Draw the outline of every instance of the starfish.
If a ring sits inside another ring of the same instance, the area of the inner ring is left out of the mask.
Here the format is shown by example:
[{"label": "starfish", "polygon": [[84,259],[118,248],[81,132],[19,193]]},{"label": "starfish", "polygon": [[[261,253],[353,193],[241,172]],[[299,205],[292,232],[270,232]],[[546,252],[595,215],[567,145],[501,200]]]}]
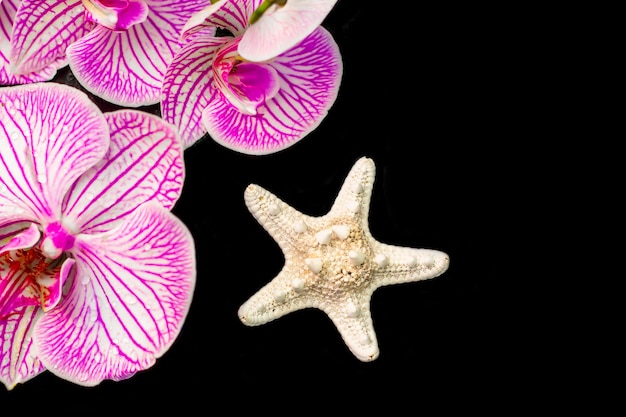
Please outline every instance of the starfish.
[{"label": "starfish", "polygon": [[375,174],[375,166],[372,159],[363,156],[355,164],[349,173],[330,211],[324,216],[314,217],[303,214],[285,203],[272,193],[255,184],[249,184],[244,193],[245,203],[252,214],[264,229],[274,238],[284,254],[285,263],[278,275],[243,304],[238,311],[239,319],[247,326],[262,325],[292,312],[307,308],[317,308],[326,313],[336,327],[349,350],[362,362],[374,361],[380,354],[370,310],[370,302],[373,292],[379,287],[434,278],[445,272],[449,264],[448,254],[436,250],[401,247],[379,242],[372,237],[368,224],[369,208]]}]

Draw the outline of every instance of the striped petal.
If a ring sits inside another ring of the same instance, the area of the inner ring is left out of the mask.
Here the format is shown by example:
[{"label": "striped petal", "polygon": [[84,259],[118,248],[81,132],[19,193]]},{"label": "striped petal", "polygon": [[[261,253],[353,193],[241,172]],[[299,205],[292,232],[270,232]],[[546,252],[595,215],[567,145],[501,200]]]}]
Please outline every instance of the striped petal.
[{"label": "striped petal", "polygon": [[184,179],[184,165],[182,148],[179,137],[174,127],[155,115],[132,109],[125,109],[105,114],[111,134],[110,148],[105,157],[95,166],[83,175],[68,194],[64,210],[64,219],[83,232],[94,233],[109,230],[121,222],[123,218],[145,201],[155,200],[168,210],[174,205],[180,195]]},{"label": "striped petal", "polygon": [[25,84],[43,81],[47,81],[53,78],[57,70],[55,66],[48,66],[38,71],[26,74],[20,75],[13,74],[10,68],[9,59],[11,48],[11,36],[14,17],[20,0],[5,0],[0,2],[0,85],[10,85]]},{"label": "striped petal", "polygon": [[88,169],[101,159],[109,145],[109,133],[105,118],[95,104],[80,90],[64,85],[53,83],[39,83],[0,89],[0,168],[0,224],[18,220],[41,222],[60,218],[62,199],[74,181]]},{"label": "striped petal", "polygon": [[92,93],[114,104],[127,107],[138,107],[159,103],[164,73],[173,58],[174,53],[180,49],[180,31],[189,17],[202,8],[204,2],[197,0],[176,1],[172,0],[163,0],[156,4],[150,4],[150,11],[146,20],[142,23],[131,26],[128,30],[117,32],[100,26],[67,48],[67,56],[71,70],[83,87]]},{"label": "striped petal", "polygon": [[184,26],[181,31],[181,38],[186,39],[195,34],[204,26],[213,27],[217,27],[227,29],[234,37],[244,33],[248,24],[249,17],[253,10],[260,4],[262,0],[241,0],[237,1],[229,0],[220,0],[217,2],[209,5],[191,16]]},{"label": "striped petal", "polygon": [[337,0],[289,0],[283,5],[273,4],[262,14],[260,18],[250,25],[246,31],[239,45],[239,52],[241,56],[250,61],[265,61],[277,56],[290,49],[302,41],[320,25],[333,8]]},{"label": "striped petal", "polygon": [[16,15],[12,33],[10,58],[14,74],[26,74],[40,70],[49,66],[58,69],[67,65],[65,53],[69,45],[89,32],[94,27],[93,23],[84,21],[84,9],[80,0],[22,0]]},{"label": "striped petal", "polygon": [[40,308],[33,306],[28,306],[20,309],[5,319],[0,319],[0,382],[4,383],[8,390],[12,390],[17,384],[24,383],[45,370],[45,368],[34,352],[32,335],[35,323],[43,312]]},{"label": "striped petal", "polygon": [[167,351],[179,333],[188,312],[195,283],[195,257],[193,240],[187,228],[173,215],[157,203],[151,202],[139,207],[120,227],[104,235],[81,235],[76,254],[77,274],[65,299],[55,308],[38,321],[34,335],[35,343],[41,362],[53,373],[78,385],[93,386],[106,379],[121,380],[152,366],[159,357]]},{"label": "striped petal", "polygon": [[161,114],[164,119],[176,126],[181,136],[184,148],[191,146],[205,134],[206,130],[201,122],[202,113],[217,92],[212,88],[213,73],[211,69],[215,53],[230,37],[212,37],[209,31],[209,36],[198,36],[191,39],[174,58],[165,75],[163,86],[163,98],[161,104]]},{"label": "striped petal", "polygon": [[209,135],[219,143],[226,147],[242,153],[259,155],[277,152],[295,144],[319,125],[336,99],[343,69],[340,53],[337,45],[328,31],[322,27],[318,27],[311,35],[295,47],[266,64],[272,66],[281,77],[280,90],[273,98],[257,108],[257,114],[252,116],[241,113],[223,96],[211,101],[203,112],[202,121]]}]

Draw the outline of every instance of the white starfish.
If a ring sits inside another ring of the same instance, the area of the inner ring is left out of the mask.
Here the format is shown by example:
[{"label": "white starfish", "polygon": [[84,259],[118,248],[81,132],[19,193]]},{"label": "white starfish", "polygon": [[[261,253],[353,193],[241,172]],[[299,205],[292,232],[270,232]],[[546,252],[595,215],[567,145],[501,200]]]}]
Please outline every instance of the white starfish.
[{"label": "white starfish", "polygon": [[369,207],[376,169],[372,159],[364,157],[358,160],[348,175],[330,211],[322,217],[312,217],[301,213],[285,203],[268,191],[254,184],[249,185],[245,191],[245,202],[254,217],[275,240],[284,253],[285,263],[280,273],[240,307],[238,314],[244,324],[251,326],[264,324],[289,313],[306,308],[317,308],[325,312],[334,323],[350,351],[361,361],[367,362],[378,358],[379,350],[370,311],[370,302],[373,291],[382,286],[428,279],[438,276],[448,269],[449,255],[436,250],[407,248],[380,243],[370,235],[368,223]]}]

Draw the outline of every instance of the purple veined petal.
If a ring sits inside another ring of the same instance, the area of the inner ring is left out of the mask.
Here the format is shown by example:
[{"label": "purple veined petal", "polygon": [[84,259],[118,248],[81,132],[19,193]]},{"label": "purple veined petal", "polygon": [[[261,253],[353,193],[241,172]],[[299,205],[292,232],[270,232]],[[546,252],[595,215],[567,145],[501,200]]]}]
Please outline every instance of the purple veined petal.
[{"label": "purple veined petal", "polygon": [[211,87],[213,75],[212,68],[213,58],[217,50],[232,38],[226,37],[203,36],[195,37],[188,42],[174,58],[166,72],[163,84],[163,96],[161,104],[161,113],[163,118],[177,127],[185,150],[201,138],[206,132],[201,122],[203,110],[212,99],[212,95],[219,94]]},{"label": "purple veined petal", "polygon": [[38,221],[58,219],[61,213],[61,204],[66,193],[76,179],[103,157],[109,145],[109,132],[107,122],[98,107],[80,90],[64,85],[50,82],[8,87],[0,89],[0,157],[0,220],[17,219]]},{"label": "purple veined petal", "polygon": [[208,6],[193,16],[187,22],[182,31],[181,37],[185,39],[194,34],[200,25],[205,26],[222,28],[228,30],[233,36],[237,36],[241,34],[245,31],[248,24],[248,20],[253,10],[261,4],[262,0],[221,0],[216,3]]},{"label": "purple veined petal", "polygon": [[207,5],[207,0],[158,0],[160,1],[149,0],[150,11],[149,19],[153,20],[153,26],[161,29],[162,37],[172,40],[179,40],[180,35],[185,24],[193,15],[201,11]]},{"label": "purple veined petal", "polygon": [[35,344],[41,361],[54,374],[80,385],[93,386],[106,379],[121,380],[152,366],[159,357],[167,351],[179,333],[189,310],[196,279],[195,251],[192,237],[185,225],[172,214],[157,203],[151,202],[139,207],[120,227],[104,235],[81,235],[76,254],[77,274],[67,295],[56,308],[45,315],[38,321],[34,335]]},{"label": "purple veined petal", "polygon": [[163,0],[149,3],[150,11],[147,18],[143,23],[132,26],[126,31],[114,32],[100,26],[67,48],[67,56],[71,70],[83,87],[95,95],[114,104],[127,107],[136,107],[150,105],[159,103],[164,74],[176,51],[180,49],[180,31],[188,18],[203,7],[205,3],[198,0]]},{"label": "purple veined petal", "polygon": [[[120,106],[136,107],[154,104],[158,102],[161,87],[162,77],[169,59],[170,53],[164,49],[166,56],[162,56],[155,48],[144,28],[138,29],[132,26],[128,31],[120,32],[114,32],[104,27],[100,26],[67,48],[67,55],[70,67],[77,80],[87,90],[93,94],[107,101]],[[143,42],[143,47],[137,46]]]},{"label": "purple veined petal", "polygon": [[[0,246],[6,245],[15,235],[21,233],[26,230],[30,228],[33,223],[26,221],[18,221],[8,222],[2,221],[0,224]],[[7,251],[1,248],[0,253]]]},{"label": "purple veined petal", "polygon": [[109,230],[118,224],[138,206],[145,202],[154,200],[167,209],[172,208],[180,195],[184,180],[184,163],[182,145],[176,129],[159,117],[142,111],[131,109],[124,109],[105,114],[111,134],[110,149],[101,161],[78,180],[67,196],[63,209],[65,221],[75,225],[76,229],[84,233],[95,233]]},{"label": "purple veined petal", "polygon": [[50,80],[55,76],[57,69],[53,66],[48,66],[39,71],[22,75],[16,75],[11,72],[9,62],[9,57],[11,49],[11,35],[14,17],[20,0],[5,0],[0,2],[0,85],[14,85],[31,83]]},{"label": "purple veined petal", "polygon": [[[17,225],[11,225],[12,227],[8,228],[6,227],[0,228],[0,255],[1,255],[12,250],[23,249],[32,247],[39,241],[41,234],[36,224],[30,223],[28,227],[24,229],[22,227],[29,223],[18,223],[19,230],[15,226]],[[3,242],[2,236],[7,236],[9,231],[12,231],[13,233],[9,241],[5,244]]]},{"label": "purple veined petal", "polygon": [[320,124],[337,97],[343,70],[343,66],[338,46],[328,31],[320,26],[300,44],[267,63],[276,69],[281,78],[279,93],[257,109],[257,115],[253,116],[244,115],[237,110],[222,96],[218,99],[212,100],[203,112],[202,121],[209,135],[219,143],[228,148],[246,154],[263,155],[277,152],[295,144]]},{"label": "purple veined petal", "polygon": [[47,297],[41,302],[41,306],[44,312],[47,312],[56,307],[62,298],[64,285],[70,275],[75,264],[75,260],[71,258],[66,258],[59,271],[54,277],[46,278],[42,280],[37,280],[39,284],[47,288],[48,292]]},{"label": "purple veined petal", "polygon": [[315,30],[321,24],[337,2],[337,0],[288,0],[284,6],[276,4],[269,7],[261,17],[247,28],[239,45],[239,52],[245,59],[256,62],[265,61],[277,56],[290,49],[299,43]]},{"label": "purple veined petal", "polygon": [[150,8],[144,0],[108,0],[103,3],[101,0],[84,0],[83,4],[85,8],[87,20],[97,23],[112,30],[126,30],[131,26],[143,22],[147,17]]},{"label": "purple veined petal", "polygon": [[231,0],[221,0],[216,3],[211,4],[206,7],[200,11],[191,16],[187,22],[186,22],[181,31],[181,40],[186,40],[200,28],[208,17],[215,13]]},{"label": "purple veined petal", "polygon": [[67,47],[93,29],[94,24],[84,20],[84,10],[81,0],[22,0],[16,14],[12,33],[10,60],[15,74],[26,74],[40,70],[49,66],[59,69],[67,65],[65,53]]},{"label": "purple veined petal", "polygon": [[6,386],[7,390],[12,390],[16,385],[27,381],[46,370],[45,368],[34,352],[32,334],[36,322],[43,312],[40,308],[33,306],[28,306],[20,309],[4,319],[0,319],[0,381]]}]

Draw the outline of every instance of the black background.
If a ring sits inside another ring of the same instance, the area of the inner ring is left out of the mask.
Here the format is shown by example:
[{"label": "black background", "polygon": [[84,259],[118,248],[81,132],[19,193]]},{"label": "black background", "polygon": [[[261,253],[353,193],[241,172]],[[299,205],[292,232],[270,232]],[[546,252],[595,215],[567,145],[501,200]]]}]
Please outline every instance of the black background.
[{"label": "black background", "polygon": [[[519,408],[548,395],[557,362],[535,374],[535,355],[552,356],[542,340],[544,330],[532,329],[528,321],[539,301],[528,299],[518,305],[519,293],[541,285],[541,271],[534,269],[531,262],[548,252],[536,237],[534,249],[521,243],[531,226],[530,217],[541,208],[528,174],[541,165],[542,149],[528,150],[533,116],[520,101],[526,80],[510,68],[521,66],[510,53],[511,44],[500,36],[500,24],[474,6],[427,5],[404,8],[404,3],[340,0],[324,23],[341,48],[344,70],[338,99],[320,126],[294,146],[273,155],[251,156],[235,153],[206,138],[185,151],[186,177],[183,193],[173,211],[188,226],[195,239],[198,259],[196,292],[188,317],[176,343],[152,368],[121,382],[106,381],[93,388],[78,387],[47,372],[6,393],[0,390],[1,404],[35,402],[32,407],[48,410],[56,404],[61,411],[109,410],[188,410],[213,411],[225,408],[227,414],[255,412],[284,413],[341,410],[360,412],[381,404],[416,414],[427,404],[443,411],[456,407],[480,411],[498,408],[504,398],[508,407]],[[284,262],[281,250],[246,209],[242,194],[249,183],[259,184],[307,215],[325,215],[353,164],[362,156],[373,158],[377,170],[370,210],[370,229],[376,240],[395,245],[442,250],[450,255],[451,265],[443,275],[428,281],[383,287],[375,291],[370,305],[380,350],[379,359],[363,364],[350,353],[330,320],[320,310],[303,310],[258,327],[246,327],[237,318],[238,307],[279,272]],[[81,88],[66,67],[54,80]],[[105,112],[116,107],[91,96]],[[158,106],[143,109],[158,114]]]}]

